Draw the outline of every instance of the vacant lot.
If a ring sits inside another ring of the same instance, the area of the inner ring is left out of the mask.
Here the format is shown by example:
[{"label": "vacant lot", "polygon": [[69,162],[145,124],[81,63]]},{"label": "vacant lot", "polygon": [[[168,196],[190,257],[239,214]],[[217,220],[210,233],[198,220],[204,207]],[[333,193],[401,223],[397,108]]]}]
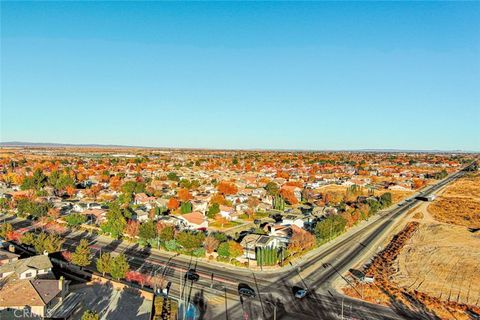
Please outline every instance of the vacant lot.
[{"label": "vacant lot", "polygon": [[428,208],[429,213],[437,220],[442,222],[475,228],[480,228],[480,174],[476,174],[461,179],[456,182],[447,188]]},{"label": "vacant lot", "polygon": [[391,279],[401,287],[420,291],[443,300],[469,304],[479,305],[480,291],[480,237],[470,232],[464,227],[441,224],[422,224],[410,240],[405,246],[393,265],[397,271]]},{"label": "vacant lot", "polygon": [[381,304],[395,304],[414,312],[428,312],[442,319],[471,319],[467,312],[480,313],[480,231],[474,232],[468,229],[480,227],[480,200],[478,196],[480,192],[480,178],[478,174],[460,179],[444,190],[434,202],[422,204],[409,212],[409,219],[415,221],[415,228],[411,222],[399,233],[394,237],[384,251],[375,257],[373,264],[362,270],[375,276],[375,284],[356,283],[356,288],[343,288],[348,294]]}]

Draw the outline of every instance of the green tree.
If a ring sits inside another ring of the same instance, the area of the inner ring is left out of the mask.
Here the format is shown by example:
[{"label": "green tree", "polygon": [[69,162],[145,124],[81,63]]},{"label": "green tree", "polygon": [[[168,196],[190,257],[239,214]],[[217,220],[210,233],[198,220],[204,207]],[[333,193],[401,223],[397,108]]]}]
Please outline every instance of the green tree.
[{"label": "green tree", "polygon": [[157,235],[155,222],[150,220],[141,224],[139,230],[139,236],[141,240],[142,241],[146,242],[151,239],[155,238]]},{"label": "green tree", "polygon": [[180,179],[176,173],[175,172],[171,172],[167,174],[168,181],[169,180],[174,181],[179,181]]},{"label": "green tree", "polygon": [[48,211],[52,206],[51,203],[42,203],[33,201],[26,199],[20,199],[17,203],[17,210],[18,214],[22,216],[31,215],[37,218],[43,217],[43,216],[47,215]]},{"label": "green tree", "polygon": [[25,177],[20,187],[23,190],[33,189],[38,191],[42,189],[46,183],[47,179],[48,178],[44,175],[42,170],[38,169],[36,169],[33,175],[29,177]]},{"label": "green tree", "polygon": [[182,202],[180,208],[180,210],[182,214],[191,213],[192,211],[192,206],[191,202],[187,201],[188,202]]},{"label": "green tree", "polygon": [[102,253],[100,257],[97,260],[96,265],[98,272],[101,272],[105,277],[105,273],[109,273],[112,260],[111,254],[109,253]]},{"label": "green tree", "polygon": [[278,185],[274,182],[268,182],[266,186],[265,187],[266,190],[269,195],[274,196],[278,195],[279,189]]},{"label": "green tree", "polygon": [[203,247],[203,241],[205,240],[205,236],[204,234],[200,232],[196,232],[188,231],[184,230],[186,231],[182,231],[177,234],[176,239],[177,243],[183,247],[186,251],[190,253],[192,250]]},{"label": "green tree", "polygon": [[387,193],[382,194],[379,199],[380,204],[381,208],[385,208],[391,205],[392,203],[392,194],[389,192],[385,192]]},{"label": "green tree", "polygon": [[88,244],[88,240],[82,238],[78,246],[76,247],[75,251],[72,255],[72,263],[79,266],[84,267],[90,265],[92,257],[91,249],[90,249]]},{"label": "green tree", "polygon": [[33,246],[35,243],[36,237],[34,233],[30,232],[25,232],[21,238],[21,243],[26,245],[29,246]]},{"label": "green tree", "polygon": [[102,231],[109,234],[114,238],[119,239],[123,235],[123,231],[127,223],[122,211],[118,203],[113,203],[106,216],[107,220],[101,227]]},{"label": "green tree", "polygon": [[85,215],[78,213],[74,213],[65,217],[65,222],[66,220],[68,226],[71,227],[75,227],[80,225],[86,222],[87,221],[87,217]]},{"label": "green tree", "polygon": [[222,242],[218,247],[217,252],[219,256],[224,258],[228,258],[230,257],[230,253],[229,246],[228,242]]},{"label": "green tree", "polygon": [[211,219],[215,219],[216,216],[219,212],[220,214],[220,208],[218,203],[214,203],[208,208],[207,217]]},{"label": "green tree", "polygon": [[285,200],[278,194],[273,197],[273,207],[274,209],[283,211],[285,208]]},{"label": "green tree", "polygon": [[129,271],[129,267],[128,263],[124,254],[119,254],[119,255],[111,259],[111,264],[109,272],[112,277],[113,278],[119,280],[125,277],[126,273]]},{"label": "green tree", "polygon": [[39,253],[44,253],[42,252],[46,251],[49,253],[57,252],[60,251],[64,240],[62,240],[59,236],[52,234],[48,234],[44,232],[43,232],[36,236],[36,237],[33,244],[36,252]]},{"label": "green tree", "polygon": [[99,320],[99,314],[94,311],[90,311],[88,310],[83,313],[81,320]]},{"label": "green tree", "polygon": [[328,240],[333,238],[344,231],[347,221],[342,216],[338,215],[329,215],[324,221],[318,222],[315,228],[315,233],[318,240],[323,241]]},{"label": "green tree", "polygon": [[166,227],[162,229],[158,235],[161,241],[166,242],[174,239],[175,229],[173,226],[166,226]]},{"label": "green tree", "polygon": [[165,241],[165,246],[166,250],[171,251],[176,251],[178,248],[179,247],[177,241],[173,239]]}]

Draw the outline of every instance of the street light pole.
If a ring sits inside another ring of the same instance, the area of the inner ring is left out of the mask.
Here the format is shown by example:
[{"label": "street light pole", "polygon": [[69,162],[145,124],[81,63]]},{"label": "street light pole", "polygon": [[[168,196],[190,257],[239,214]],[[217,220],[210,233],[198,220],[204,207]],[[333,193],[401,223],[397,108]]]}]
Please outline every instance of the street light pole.
[{"label": "street light pole", "polygon": [[344,318],[344,299],[342,295],[341,313],[341,319],[343,320]]},{"label": "street light pole", "polygon": [[273,306],[273,312],[274,312],[273,316],[273,320],[276,320],[276,315],[277,307],[276,303],[273,303],[267,300],[265,300],[265,302]]}]

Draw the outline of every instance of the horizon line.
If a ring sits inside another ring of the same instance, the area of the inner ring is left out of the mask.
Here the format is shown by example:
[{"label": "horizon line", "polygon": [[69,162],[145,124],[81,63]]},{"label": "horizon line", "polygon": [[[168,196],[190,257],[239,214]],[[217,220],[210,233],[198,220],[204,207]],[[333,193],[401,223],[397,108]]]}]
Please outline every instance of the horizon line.
[{"label": "horizon line", "polygon": [[196,147],[165,147],[144,146],[109,144],[74,143],[41,142],[9,141],[0,141],[0,148],[9,147],[59,147],[100,148],[110,149],[117,148],[144,149],[177,150],[191,150],[220,151],[238,151],[279,152],[365,152],[404,153],[467,153],[478,154],[480,151],[462,150],[420,149],[382,148],[334,149],[301,149],[275,148],[271,149],[267,148],[218,148]]}]

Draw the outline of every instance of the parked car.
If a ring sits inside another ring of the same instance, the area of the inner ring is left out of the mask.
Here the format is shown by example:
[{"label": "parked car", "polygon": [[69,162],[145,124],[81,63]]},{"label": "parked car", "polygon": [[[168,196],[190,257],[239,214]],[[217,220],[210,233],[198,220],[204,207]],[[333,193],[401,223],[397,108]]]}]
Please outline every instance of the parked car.
[{"label": "parked car", "polygon": [[305,297],[307,295],[308,291],[309,290],[305,289],[302,288],[298,290],[295,293],[295,298],[301,299]]},{"label": "parked car", "polygon": [[185,275],[185,279],[186,278],[191,281],[197,281],[199,280],[199,276],[196,272],[195,269],[189,269]]},{"label": "parked car", "polygon": [[238,292],[240,296],[251,298],[255,298],[256,296],[256,294],[253,288],[251,288],[248,284],[242,283],[241,282],[238,286]]}]

